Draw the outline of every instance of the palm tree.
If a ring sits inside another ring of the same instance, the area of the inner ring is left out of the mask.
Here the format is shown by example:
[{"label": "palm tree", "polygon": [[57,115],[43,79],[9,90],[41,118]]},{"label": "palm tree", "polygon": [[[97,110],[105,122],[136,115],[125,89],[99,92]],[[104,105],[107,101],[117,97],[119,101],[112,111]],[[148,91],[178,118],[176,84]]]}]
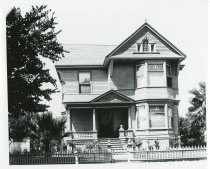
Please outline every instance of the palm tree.
[{"label": "palm tree", "polygon": [[36,146],[38,146],[34,148],[37,149],[37,148],[43,152],[46,153],[52,152],[52,148],[55,146],[60,146],[63,136],[63,130],[65,129],[65,125],[66,119],[62,118],[53,118],[52,113],[48,112],[49,113],[38,114],[35,121],[36,121],[33,126],[31,126],[32,131],[31,138],[32,142],[35,142]]},{"label": "palm tree", "polygon": [[185,146],[191,146],[206,145],[205,135],[206,127],[206,86],[205,82],[200,82],[199,84],[199,88],[198,90],[196,89],[191,90],[188,92],[194,96],[190,99],[190,104],[192,105],[188,108],[189,112],[186,115],[186,117],[180,117],[179,121],[180,131],[181,140],[181,144]]},{"label": "palm tree", "polygon": [[188,108],[189,112],[201,113],[205,114],[206,112],[206,83],[204,82],[200,82],[199,85],[199,90],[195,89],[190,90],[189,93],[193,95],[195,95],[190,99],[190,103],[192,106]]}]

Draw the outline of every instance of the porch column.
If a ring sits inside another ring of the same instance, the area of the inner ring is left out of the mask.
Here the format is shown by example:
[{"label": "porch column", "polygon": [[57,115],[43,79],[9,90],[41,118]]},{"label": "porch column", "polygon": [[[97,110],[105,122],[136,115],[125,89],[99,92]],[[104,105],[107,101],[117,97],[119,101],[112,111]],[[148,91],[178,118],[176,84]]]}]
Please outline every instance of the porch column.
[{"label": "porch column", "polygon": [[68,108],[67,111],[67,124],[66,128],[67,126],[67,131],[72,131],[72,126],[71,117],[70,108]]},{"label": "porch column", "polygon": [[96,117],[95,108],[93,108],[93,131],[97,131],[96,128]]},{"label": "porch column", "polygon": [[145,105],[145,110],[147,114],[147,119],[146,124],[147,122],[146,127],[148,129],[150,129],[150,118],[149,105],[147,102]]},{"label": "porch column", "polygon": [[128,130],[131,130],[132,128],[131,115],[131,107],[132,106],[128,107]]}]

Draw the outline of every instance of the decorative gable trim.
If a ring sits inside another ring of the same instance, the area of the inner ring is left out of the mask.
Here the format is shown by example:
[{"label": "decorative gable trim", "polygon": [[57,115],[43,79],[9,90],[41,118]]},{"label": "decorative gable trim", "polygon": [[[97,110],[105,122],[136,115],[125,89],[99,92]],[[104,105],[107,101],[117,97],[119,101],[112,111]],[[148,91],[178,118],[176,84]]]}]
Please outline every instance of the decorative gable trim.
[{"label": "decorative gable trim", "polygon": [[124,95],[113,90],[111,90],[99,96],[91,101],[89,102],[93,104],[97,103],[101,103],[99,104],[104,103],[135,103],[133,102],[135,101],[130,98]]},{"label": "decorative gable trim", "polygon": [[114,49],[111,53],[106,56],[104,62],[104,64],[105,66],[108,61],[108,58],[114,55],[120,50],[120,48],[127,44],[131,39],[132,39],[141,31],[146,27],[147,28],[154,34],[167,44],[169,46],[181,56],[183,56],[183,61],[186,57],[186,55],[182,52],[175,46],[169,41],[158,32],[151,26],[146,22],[138,29],[130,36]]}]

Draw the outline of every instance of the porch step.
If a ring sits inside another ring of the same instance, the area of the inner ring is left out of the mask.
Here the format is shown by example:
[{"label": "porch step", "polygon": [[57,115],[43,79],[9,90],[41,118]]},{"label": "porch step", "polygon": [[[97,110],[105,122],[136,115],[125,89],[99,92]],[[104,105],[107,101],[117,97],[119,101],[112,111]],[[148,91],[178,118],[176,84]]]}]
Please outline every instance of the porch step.
[{"label": "porch step", "polygon": [[110,140],[110,144],[112,149],[122,149],[123,147],[123,146],[120,139],[118,138],[100,138],[99,137],[98,142],[101,148],[107,148],[108,144],[108,140]]}]

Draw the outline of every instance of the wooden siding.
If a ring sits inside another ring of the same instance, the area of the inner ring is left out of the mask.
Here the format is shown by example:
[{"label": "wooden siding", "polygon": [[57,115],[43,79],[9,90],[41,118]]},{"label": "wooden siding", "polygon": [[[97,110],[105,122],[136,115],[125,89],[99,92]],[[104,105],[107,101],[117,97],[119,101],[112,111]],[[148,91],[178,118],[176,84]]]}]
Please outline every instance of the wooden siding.
[{"label": "wooden siding", "polygon": [[125,89],[134,89],[135,79],[134,67],[133,64],[125,63],[114,63],[113,69],[114,69],[112,78],[110,79],[109,84],[110,89],[118,89],[116,90]]},{"label": "wooden siding", "polygon": [[174,52],[170,49],[161,41],[150,32],[149,31],[145,31],[143,35],[139,35],[141,36],[125,51],[124,52],[124,53],[133,54],[135,52],[137,52],[137,48],[136,43],[142,43],[142,40],[147,37],[149,41],[149,43],[151,42],[156,44],[156,52],[159,52],[161,54],[174,54]]},{"label": "wooden siding", "polygon": [[[136,83],[135,64],[129,63],[121,63],[115,62],[113,68],[113,73],[112,77],[108,76],[107,70],[87,70],[91,72],[91,86],[92,94],[102,94],[112,89],[117,90],[121,93],[136,100],[145,99],[154,99],[163,98],[176,99],[176,95],[178,94],[178,82],[177,67],[177,63],[169,62],[172,67],[172,89],[166,87],[166,76],[165,67],[160,80],[156,78],[157,82],[155,86],[147,86],[151,88],[140,88],[136,89]],[[78,71],[74,70],[60,70],[60,74],[63,81],[65,81],[65,85],[63,86],[63,90],[64,94],[79,94]],[[148,61],[148,63],[161,63],[165,65],[166,61],[162,60],[157,61]],[[147,74],[146,76],[147,71],[145,71],[144,78],[150,79]]]},{"label": "wooden siding", "polygon": [[[87,70],[91,72],[91,86],[92,94],[101,94],[106,92],[107,90],[108,92],[108,80],[107,71],[105,70]],[[61,77],[61,78],[65,83],[63,89],[64,93],[67,94],[79,94],[79,87],[78,76],[78,72],[81,70],[59,70]],[[83,71],[87,71],[85,70],[83,70]]]},{"label": "wooden siding", "polygon": [[101,94],[106,92],[107,90],[108,92],[108,75],[106,70],[92,70],[92,93]]}]

